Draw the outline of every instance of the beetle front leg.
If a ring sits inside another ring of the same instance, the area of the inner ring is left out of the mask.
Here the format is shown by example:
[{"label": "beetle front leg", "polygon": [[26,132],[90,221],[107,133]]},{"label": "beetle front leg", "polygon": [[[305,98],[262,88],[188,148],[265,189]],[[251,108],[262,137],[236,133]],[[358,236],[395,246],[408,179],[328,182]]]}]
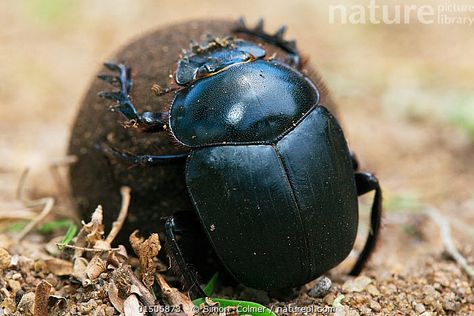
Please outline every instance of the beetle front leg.
[{"label": "beetle front leg", "polygon": [[179,163],[184,163],[188,155],[187,153],[182,154],[166,155],[136,155],[129,153],[117,150],[105,144],[96,145],[97,149],[98,149],[108,157],[114,159],[132,166],[136,165],[146,167],[165,165]]},{"label": "beetle front leg", "polygon": [[382,213],[382,192],[377,178],[373,174],[367,173],[356,172],[355,177],[357,192],[359,196],[371,191],[375,191],[373,202],[371,209],[371,219],[369,235],[356,263],[349,274],[355,276],[360,274],[374,250],[376,245],[380,230]]},{"label": "beetle front leg", "polygon": [[160,113],[146,112],[141,114],[137,112],[130,98],[129,94],[132,87],[131,68],[122,64],[108,63],[104,63],[105,67],[112,71],[118,72],[118,76],[101,74],[98,78],[105,81],[118,88],[118,91],[103,91],[99,93],[100,97],[116,101],[116,105],[111,106],[111,110],[120,112],[127,120],[126,125],[132,127],[138,128],[143,131],[148,132],[157,132],[162,131],[167,127],[165,126],[167,112]]},{"label": "beetle front leg", "polygon": [[270,44],[274,45],[288,53],[289,57],[289,63],[296,67],[296,68],[300,68],[301,64],[301,57],[297,48],[295,41],[289,41],[284,39],[283,37],[286,30],[286,26],[282,26],[278,29],[276,33],[270,34],[264,31],[264,20],[262,19],[259,20],[255,28],[251,29],[247,27],[243,18],[241,16],[238,20],[233,30],[234,33],[241,33],[250,35],[258,38]]}]

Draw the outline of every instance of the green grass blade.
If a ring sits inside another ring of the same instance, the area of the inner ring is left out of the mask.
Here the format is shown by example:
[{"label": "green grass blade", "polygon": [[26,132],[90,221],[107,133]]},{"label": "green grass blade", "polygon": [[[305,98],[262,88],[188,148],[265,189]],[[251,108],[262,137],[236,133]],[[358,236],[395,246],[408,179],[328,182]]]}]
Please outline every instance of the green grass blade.
[{"label": "green grass blade", "polygon": [[206,295],[206,296],[211,297],[214,292],[215,287],[218,279],[218,272],[216,272],[209,281],[203,290]]},{"label": "green grass blade", "polygon": [[63,239],[62,243],[58,245],[58,247],[61,251],[64,247],[64,245],[68,245],[74,237],[75,236],[77,231],[77,227],[75,224],[71,223]]},{"label": "green grass blade", "polygon": [[342,294],[339,294],[333,302],[332,307],[336,308],[340,305],[341,305],[342,300],[346,297]]},{"label": "green grass blade", "polygon": [[7,228],[2,229],[2,232],[8,232],[17,233],[21,232],[28,223],[28,221],[24,221],[22,220],[13,223],[6,227]]},{"label": "green grass blade", "polygon": [[[234,300],[215,298],[210,299],[214,302],[219,303],[219,307],[223,308],[228,307],[237,307],[239,315],[264,316],[277,316],[270,309],[260,304],[254,302]],[[202,304],[205,304],[205,298],[200,298],[193,301],[193,304],[198,307]]]},{"label": "green grass blade", "polygon": [[60,219],[52,221],[43,224],[39,227],[37,229],[38,232],[42,234],[49,234],[59,230],[65,229],[70,227],[73,223],[74,222],[70,219]]}]

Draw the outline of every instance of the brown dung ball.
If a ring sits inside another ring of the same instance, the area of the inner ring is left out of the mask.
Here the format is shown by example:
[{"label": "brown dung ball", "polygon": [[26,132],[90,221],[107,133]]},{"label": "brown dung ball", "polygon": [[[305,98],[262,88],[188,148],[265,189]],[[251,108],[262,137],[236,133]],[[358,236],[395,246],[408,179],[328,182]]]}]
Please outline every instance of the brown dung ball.
[{"label": "brown dung ball", "polygon": [[[73,128],[68,151],[70,155],[74,155],[79,159],[70,169],[70,179],[73,197],[82,218],[87,219],[99,203],[104,209],[104,222],[109,230],[117,215],[121,205],[120,187],[125,185],[131,187],[132,197],[127,220],[116,242],[127,244],[128,236],[136,229],[146,236],[149,232],[163,231],[163,218],[177,211],[193,209],[186,187],[184,173],[184,166],[172,165],[143,168],[138,166],[132,167],[107,159],[95,146],[99,144],[106,143],[117,149],[137,154],[173,154],[187,151],[170,138],[170,133],[141,133],[133,129],[123,127],[120,123],[123,119],[116,113],[110,113],[109,108],[112,102],[98,97],[99,91],[110,91],[110,86],[94,77],[90,86],[82,102]],[[174,93],[158,96],[150,89],[155,83],[163,87],[168,86],[183,49],[188,49],[191,39],[201,43],[208,33],[216,37],[233,36],[246,38],[232,33],[234,22],[215,20],[213,21],[194,21],[171,25],[147,34],[130,43],[111,57],[110,61],[123,63],[132,68],[133,86],[131,94],[135,105],[139,111],[167,111]],[[303,70],[316,84],[321,91],[321,103],[327,107],[334,113],[336,109],[318,75],[309,65],[304,65]],[[269,56],[275,53],[277,59],[286,57],[285,52],[268,44],[264,46]],[[103,68],[99,73],[107,72]]]}]

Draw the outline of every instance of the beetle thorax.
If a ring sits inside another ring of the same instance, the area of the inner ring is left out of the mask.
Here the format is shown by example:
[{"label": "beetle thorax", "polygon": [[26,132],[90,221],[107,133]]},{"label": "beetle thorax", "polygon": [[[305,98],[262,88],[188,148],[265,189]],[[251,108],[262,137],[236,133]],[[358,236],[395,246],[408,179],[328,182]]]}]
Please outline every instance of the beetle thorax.
[{"label": "beetle thorax", "polygon": [[211,75],[195,81],[189,86],[179,91],[174,98],[170,111],[170,127],[176,139],[188,147],[197,147],[216,144],[233,143],[259,143],[272,142],[296,126],[299,121],[310,109],[319,103],[319,92],[312,82],[299,72],[288,65],[275,61],[267,61],[260,58],[252,61],[236,63]]}]

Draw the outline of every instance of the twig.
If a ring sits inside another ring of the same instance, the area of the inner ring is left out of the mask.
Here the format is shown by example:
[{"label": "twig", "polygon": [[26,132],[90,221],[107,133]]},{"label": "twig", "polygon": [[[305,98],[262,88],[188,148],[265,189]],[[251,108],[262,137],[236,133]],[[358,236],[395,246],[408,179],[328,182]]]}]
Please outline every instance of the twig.
[{"label": "twig", "polygon": [[121,187],[122,202],[120,211],[116,221],[113,222],[111,230],[105,240],[107,243],[111,244],[117,235],[120,231],[127,216],[130,202],[130,188],[126,186]]},{"label": "twig", "polygon": [[22,231],[17,238],[18,241],[20,241],[35,227],[49,215],[54,205],[54,200],[51,196],[46,198],[38,199],[39,200],[30,201],[31,204],[30,207],[34,207],[38,205],[44,205],[44,206],[40,214],[25,227]]},{"label": "twig", "polygon": [[159,310],[159,305],[151,293],[139,279],[128,264],[124,264],[117,269],[113,273],[114,281],[118,289],[124,291],[128,296],[131,292],[131,288],[135,288],[134,294],[139,295],[140,299],[146,307],[150,310],[152,315],[160,315]]},{"label": "twig", "polygon": [[18,236],[17,239],[19,241],[23,240],[26,235],[38,224],[47,216],[50,214],[55,202],[54,198],[50,197],[34,200],[30,200],[24,196],[24,189],[27,176],[30,170],[27,167],[22,173],[17,190],[17,198],[24,203],[26,207],[31,208],[43,205],[43,208],[39,215],[26,226]]},{"label": "twig", "polygon": [[447,252],[451,255],[452,258],[464,269],[468,276],[474,279],[474,268],[469,265],[467,261],[462,255],[456,248],[453,242],[450,231],[449,222],[439,211],[431,207],[428,212],[428,213],[432,220],[439,226],[440,230],[441,237]]},{"label": "twig", "polygon": [[176,288],[172,288],[166,281],[161,274],[157,273],[156,275],[156,280],[160,288],[163,295],[171,306],[181,306],[183,312],[187,315],[194,315],[195,310],[194,306],[192,302],[188,296],[180,292]]},{"label": "twig", "polygon": [[58,194],[58,198],[65,206],[65,212],[60,212],[63,216],[67,214],[67,216],[73,218],[75,222],[80,222],[80,219],[77,213],[73,211],[74,209],[74,204],[71,199],[72,195],[70,191],[70,187],[66,183],[63,176],[61,174],[59,168],[62,167],[68,166],[77,162],[78,160],[77,156],[72,155],[66,156],[56,160],[50,163],[49,168],[51,174],[55,184]]},{"label": "twig", "polygon": [[22,173],[19,180],[16,193],[16,198],[21,201],[27,201],[26,197],[25,199],[24,196],[24,188],[26,180],[27,177],[29,172],[29,168],[25,168],[22,172]]},{"label": "twig", "polygon": [[115,251],[119,251],[122,249],[118,248],[90,248],[77,246],[66,244],[61,243],[57,243],[55,244],[59,247],[69,248],[72,249],[79,250],[87,252],[102,252]]}]

